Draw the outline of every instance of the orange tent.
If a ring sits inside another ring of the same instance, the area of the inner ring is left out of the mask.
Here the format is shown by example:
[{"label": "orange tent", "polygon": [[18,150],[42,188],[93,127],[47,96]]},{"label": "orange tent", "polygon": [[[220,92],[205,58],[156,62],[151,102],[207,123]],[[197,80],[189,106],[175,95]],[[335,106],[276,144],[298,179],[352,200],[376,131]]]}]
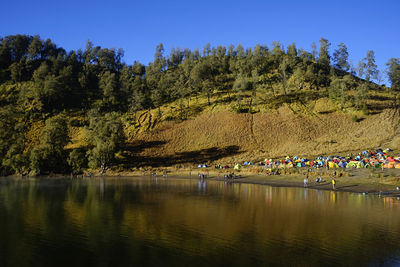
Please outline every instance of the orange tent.
[{"label": "orange tent", "polygon": [[386,168],[394,168],[396,164],[396,162],[392,161],[393,162],[389,162],[383,166]]}]

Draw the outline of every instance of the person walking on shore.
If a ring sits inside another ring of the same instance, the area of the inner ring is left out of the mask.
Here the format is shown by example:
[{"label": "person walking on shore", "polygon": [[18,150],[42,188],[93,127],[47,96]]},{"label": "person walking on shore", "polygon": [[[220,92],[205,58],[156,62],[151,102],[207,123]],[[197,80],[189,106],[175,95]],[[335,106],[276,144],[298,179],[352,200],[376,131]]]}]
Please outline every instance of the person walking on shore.
[{"label": "person walking on shore", "polygon": [[336,181],[333,177],[332,179],[332,189],[335,190],[336,188]]},{"label": "person walking on shore", "polygon": [[304,188],[307,188],[308,186],[308,173],[304,179]]}]

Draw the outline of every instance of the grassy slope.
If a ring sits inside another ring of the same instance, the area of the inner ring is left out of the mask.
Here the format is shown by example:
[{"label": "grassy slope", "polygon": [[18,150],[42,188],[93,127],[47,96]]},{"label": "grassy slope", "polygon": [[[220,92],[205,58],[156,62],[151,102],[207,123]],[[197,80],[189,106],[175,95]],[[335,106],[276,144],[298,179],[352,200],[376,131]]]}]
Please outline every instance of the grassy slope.
[{"label": "grassy slope", "polygon": [[379,101],[375,99],[369,101],[376,109],[372,115],[364,116],[359,115],[359,119],[354,121],[354,112],[341,112],[333,111],[333,105],[328,99],[321,99],[303,104],[294,103],[281,105],[277,110],[265,110],[252,114],[238,114],[230,110],[230,103],[223,103],[207,106],[205,99],[200,98],[191,102],[190,109],[197,111],[191,113],[186,121],[172,120],[179,117],[178,108],[172,104],[162,109],[163,115],[160,119],[156,110],[139,112],[137,122],[126,120],[126,130],[129,141],[121,161],[125,167],[137,167],[150,166],[161,167],[179,164],[188,166],[198,163],[206,162],[211,163],[232,163],[248,160],[257,161],[266,158],[279,158],[287,155],[312,156],[323,154],[345,153],[380,147],[390,147],[394,149],[400,149],[400,136],[398,132],[399,119],[398,114],[394,109],[389,108],[391,102],[387,99]]}]

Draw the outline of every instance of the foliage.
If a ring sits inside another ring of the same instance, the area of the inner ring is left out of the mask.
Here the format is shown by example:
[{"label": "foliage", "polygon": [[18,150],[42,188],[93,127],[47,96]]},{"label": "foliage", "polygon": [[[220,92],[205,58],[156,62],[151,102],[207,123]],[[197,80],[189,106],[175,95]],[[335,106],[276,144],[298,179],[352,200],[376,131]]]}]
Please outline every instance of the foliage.
[{"label": "foliage", "polygon": [[30,169],[32,173],[37,174],[51,172],[59,172],[64,173],[68,171],[67,156],[66,151],[64,148],[69,141],[67,121],[63,114],[59,114],[46,120],[46,125],[42,132],[42,138],[40,144],[35,147],[31,152],[30,157],[31,164],[30,165]]},{"label": "foliage", "polygon": [[81,149],[74,149],[69,153],[68,162],[69,165],[73,173],[76,174],[82,173],[88,166],[88,162],[85,149],[79,148]]},{"label": "foliage", "polygon": [[125,141],[122,124],[119,114],[115,112],[107,113],[103,115],[97,114],[94,112],[90,116],[90,123],[88,129],[88,136],[92,149],[88,153],[88,161],[89,165],[92,169],[101,168],[101,173],[105,172],[115,160],[115,155],[122,147]]}]

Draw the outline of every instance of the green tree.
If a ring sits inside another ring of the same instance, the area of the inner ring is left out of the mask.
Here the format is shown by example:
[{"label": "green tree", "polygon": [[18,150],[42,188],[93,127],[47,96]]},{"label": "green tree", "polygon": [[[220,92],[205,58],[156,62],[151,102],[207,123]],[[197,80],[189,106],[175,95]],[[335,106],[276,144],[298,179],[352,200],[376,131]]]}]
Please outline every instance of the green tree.
[{"label": "green tree", "polygon": [[333,54],[333,60],[336,68],[337,67],[339,69],[347,72],[349,70],[350,66],[348,62],[348,53],[346,45],[343,43],[342,43],[338,45],[338,49],[335,50]]},{"label": "green tree", "polygon": [[67,160],[70,167],[70,168],[74,174],[78,174],[83,172],[88,166],[88,162],[85,149],[79,148],[77,149],[73,149],[69,154],[68,160]]},{"label": "green tree", "polygon": [[375,63],[375,55],[374,51],[368,49],[366,57],[363,60],[359,62],[359,73],[360,77],[365,77],[365,80],[369,82],[372,79],[376,79],[379,72]]},{"label": "green tree", "polygon": [[160,43],[156,48],[156,51],[154,57],[154,61],[147,66],[146,71],[146,78],[147,86],[150,90],[150,96],[154,106],[158,108],[158,113],[160,118],[162,116],[161,111],[161,107],[166,101],[167,95],[165,91],[165,87],[162,83],[163,72],[165,71],[167,61],[163,55],[164,51],[164,46]]},{"label": "green tree", "polygon": [[334,76],[331,81],[330,85],[328,89],[330,99],[340,104],[340,109],[343,110],[344,106],[348,99],[347,92],[347,86],[346,81],[344,78],[340,78],[336,76]]},{"label": "green tree", "polygon": [[369,88],[368,84],[364,83],[360,83],[356,89],[355,102],[356,108],[366,110],[367,108],[366,103],[367,98],[368,100],[368,94]]},{"label": "green tree", "polygon": [[193,79],[195,86],[201,90],[207,97],[208,103],[208,105],[212,105],[210,100],[214,89],[214,75],[212,65],[206,60],[200,62],[195,65],[191,72],[191,78]]},{"label": "green tree", "polygon": [[287,53],[290,57],[297,57],[297,49],[295,43],[292,43],[292,44],[288,46]]},{"label": "green tree", "polygon": [[31,171],[33,174],[37,174],[49,172],[54,172],[65,173],[68,169],[67,158],[67,154],[64,148],[70,140],[68,132],[67,120],[63,114],[59,114],[46,120],[44,129],[41,134],[42,137],[40,143],[31,151],[30,160]]},{"label": "green tree", "polygon": [[250,87],[250,85],[248,80],[241,72],[237,77],[233,85],[233,89],[236,93],[237,100],[238,102],[238,109],[239,111],[242,110],[242,101],[246,94],[246,92]]},{"label": "green tree", "polygon": [[328,40],[323,38],[321,38],[319,42],[320,42],[319,55],[318,62],[323,65],[325,66],[329,66],[330,64],[330,57],[329,52],[330,44]]},{"label": "green tree", "polygon": [[311,53],[313,62],[314,61],[316,61],[317,53],[317,47],[315,42],[313,42],[311,46],[312,51]]},{"label": "green tree", "polygon": [[386,71],[389,80],[391,83],[391,88],[396,90],[400,90],[400,59],[398,58],[392,58],[386,63],[387,67],[387,73]]},{"label": "green tree", "polygon": [[282,89],[284,94],[286,95],[288,91],[287,84],[287,82],[290,76],[290,66],[289,66],[287,57],[284,57],[280,64],[278,68],[281,78]]},{"label": "green tree", "polygon": [[111,109],[119,104],[119,100],[118,81],[115,73],[113,73],[110,71],[106,71],[100,75],[99,80],[99,87],[102,91],[103,98],[102,101],[105,106],[107,106],[109,111]]},{"label": "green tree", "polygon": [[88,152],[89,167],[93,169],[100,168],[103,174],[111,165],[115,160],[115,154],[120,151],[125,141],[125,136],[124,136],[122,123],[119,114],[115,112],[111,112],[103,115],[97,114],[90,114],[90,122],[88,130],[88,138],[92,148]]}]

